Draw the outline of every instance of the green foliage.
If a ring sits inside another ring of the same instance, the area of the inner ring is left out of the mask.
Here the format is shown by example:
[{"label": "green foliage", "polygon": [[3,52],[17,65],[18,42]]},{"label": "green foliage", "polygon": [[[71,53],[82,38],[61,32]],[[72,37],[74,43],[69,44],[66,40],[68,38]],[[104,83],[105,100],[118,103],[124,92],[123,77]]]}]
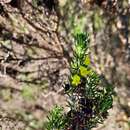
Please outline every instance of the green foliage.
[{"label": "green foliage", "polygon": [[112,107],[114,91],[112,85],[107,82],[104,83],[100,82],[104,79],[100,76],[91,68],[91,63],[89,55],[89,44],[90,42],[89,35],[84,33],[78,33],[75,37],[74,54],[73,52],[74,55],[70,64],[71,76],[70,74],[69,80],[69,84],[66,84],[65,89],[65,91],[69,98],[68,102],[68,106],[70,109],[66,114],[66,116],[62,113],[63,109],[56,107],[52,110],[48,118],[47,129],[48,130],[67,130],[65,129],[72,130],[89,130],[94,127],[99,123],[103,123],[104,119],[107,118],[108,112],[108,110]]},{"label": "green foliage", "polygon": [[79,75],[76,74],[72,76],[72,83],[74,86],[78,86],[76,85],[80,84],[80,79]]},{"label": "green foliage", "polygon": [[50,113],[48,117],[48,120],[45,124],[47,130],[62,130],[65,126],[65,121],[66,123],[65,118],[65,117],[63,113],[63,108],[59,107],[60,106],[55,106],[52,110],[51,112],[50,110]]},{"label": "green foliage", "polygon": [[78,33],[75,37],[76,40],[74,48],[74,57],[72,58],[71,67],[71,72],[70,81],[70,86],[69,91],[67,91],[68,96],[69,94],[70,100],[68,105],[71,109],[67,114],[67,119],[69,119],[67,126],[68,129],[73,129],[77,130],[90,129],[96,126],[98,122],[99,123],[102,123],[105,118],[106,118],[108,114],[108,110],[112,107],[113,99],[112,97],[114,93],[113,92],[113,87],[109,84],[105,84],[105,86],[102,86],[100,77],[97,73],[92,70],[89,55],[89,50],[88,52],[90,40],[88,34]]}]

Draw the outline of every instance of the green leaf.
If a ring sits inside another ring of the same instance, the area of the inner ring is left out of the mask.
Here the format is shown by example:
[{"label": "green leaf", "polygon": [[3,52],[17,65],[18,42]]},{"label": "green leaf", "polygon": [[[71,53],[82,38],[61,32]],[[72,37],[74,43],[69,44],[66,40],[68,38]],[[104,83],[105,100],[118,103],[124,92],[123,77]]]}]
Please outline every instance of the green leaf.
[{"label": "green leaf", "polygon": [[111,96],[104,96],[104,97],[100,105],[100,109],[101,107],[100,112],[102,112],[100,113],[105,112],[112,107],[112,104],[113,100]]},{"label": "green leaf", "polygon": [[90,59],[88,55],[85,57],[84,64],[86,65],[90,65]]},{"label": "green leaf", "polygon": [[80,67],[80,72],[81,76],[85,77],[90,74],[91,74],[91,70],[86,68],[87,67],[81,66]]},{"label": "green leaf", "polygon": [[72,77],[72,85],[77,86],[80,84],[80,76],[76,74],[73,76]]},{"label": "green leaf", "polygon": [[45,128],[46,126],[47,130],[60,130],[64,128],[65,122],[66,120],[63,113],[63,108],[59,107],[60,106],[55,106],[50,112],[50,113],[48,117],[48,120],[45,124]]}]

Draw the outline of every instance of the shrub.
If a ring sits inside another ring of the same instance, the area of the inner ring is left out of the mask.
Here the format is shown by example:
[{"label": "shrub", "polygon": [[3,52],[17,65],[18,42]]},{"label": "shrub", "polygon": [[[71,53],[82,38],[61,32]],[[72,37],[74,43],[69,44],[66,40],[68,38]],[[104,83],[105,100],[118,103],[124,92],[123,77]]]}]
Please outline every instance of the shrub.
[{"label": "shrub", "polygon": [[[114,91],[112,85],[108,84],[103,85],[102,83],[101,85],[101,76],[100,76],[91,68],[91,64],[89,54],[89,45],[90,41],[89,36],[88,34],[80,33],[78,33],[75,37],[75,44],[73,50],[73,56],[72,60],[70,64],[70,68],[71,74],[69,78],[69,83],[66,84],[64,88],[65,92],[68,96],[69,98],[68,103],[68,107],[71,109],[66,113],[61,113],[62,109],[55,107],[50,113],[47,124],[48,124],[47,130],[58,130],[89,130],[94,127],[99,123],[103,123],[104,119],[107,118],[108,112],[109,109],[112,108],[113,99],[112,96],[114,95]],[[54,114],[51,113],[56,113]]]}]

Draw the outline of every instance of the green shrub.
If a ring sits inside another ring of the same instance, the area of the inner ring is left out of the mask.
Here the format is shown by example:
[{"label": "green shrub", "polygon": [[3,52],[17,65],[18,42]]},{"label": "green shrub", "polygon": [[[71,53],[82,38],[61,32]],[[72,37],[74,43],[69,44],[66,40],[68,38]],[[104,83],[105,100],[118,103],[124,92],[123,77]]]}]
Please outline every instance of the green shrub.
[{"label": "green shrub", "polygon": [[61,110],[59,107],[58,109],[54,108],[48,118],[48,124],[52,127],[47,127],[47,130],[89,130],[94,127],[99,123],[103,123],[104,119],[107,118],[108,112],[109,109],[112,108],[113,99],[112,96],[114,95],[114,91],[112,85],[108,84],[110,83],[103,85],[101,82],[102,77],[97,74],[91,67],[91,63],[89,55],[89,45],[90,41],[89,36],[88,34],[80,33],[76,35],[75,36],[76,41],[75,42],[73,55],[72,61],[70,64],[70,68],[71,74],[69,78],[69,83],[65,85],[64,89],[69,98],[68,102],[68,106],[70,109],[67,113],[63,114],[61,114]]}]

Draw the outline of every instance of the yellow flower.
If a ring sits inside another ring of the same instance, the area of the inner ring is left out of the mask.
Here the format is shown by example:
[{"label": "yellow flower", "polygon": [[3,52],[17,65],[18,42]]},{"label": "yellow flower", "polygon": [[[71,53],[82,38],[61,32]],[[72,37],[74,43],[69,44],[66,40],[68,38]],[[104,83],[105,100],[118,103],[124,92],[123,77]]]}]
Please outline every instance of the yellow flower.
[{"label": "yellow flower", "polygon": [[85,57],[84,63],[85,65],[89,65],[90,63],[90,59],[88,55]]},{"label": "yellow flower", "polygon": [[73,85],[78,86],[79,83],[80,85],[80,75],[79,77],[76,73],[73,77],[72,75],[72,83]]},{"label": "yellow flower", "polygon": [[86,76],[90,74],[91,72],[91,70],[89,70],[85,67],[84,66],[80,66],[80,74],[85,77]]}]

